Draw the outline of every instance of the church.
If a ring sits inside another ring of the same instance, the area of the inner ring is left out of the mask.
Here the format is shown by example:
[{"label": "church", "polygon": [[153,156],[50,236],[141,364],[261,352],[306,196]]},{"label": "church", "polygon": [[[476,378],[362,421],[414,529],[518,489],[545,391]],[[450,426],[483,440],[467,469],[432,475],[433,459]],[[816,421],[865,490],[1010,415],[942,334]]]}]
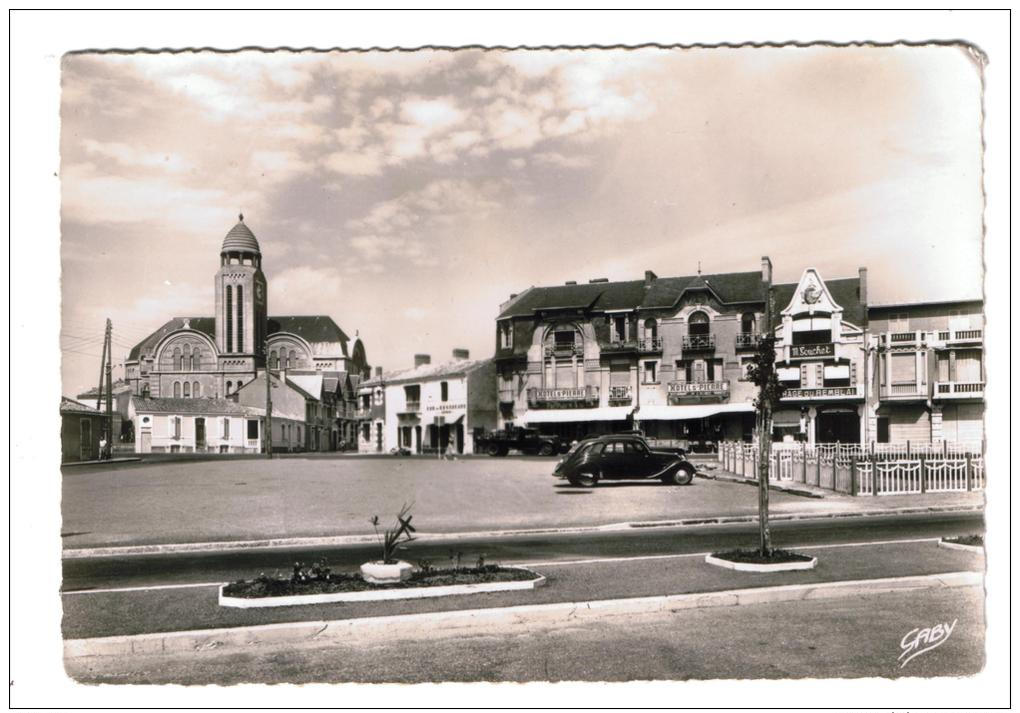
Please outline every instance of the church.
[{"label": "church", "polygon": [[221,399],[233,396],[268,366],[290,375],[321,374],[326,383],[339,383],[341,399],[356,392],[357,385],[371,373],[362,341],[350,338],[328,315],[270,316],[267,281],[262,269],[262,255],[258,241],[241,214],[238,222],[225,236],[220,251],[219,268],[214,278],[215,316],[174,317],[132,348],[125,363],[125,378],[134,396],[143,399]]}]

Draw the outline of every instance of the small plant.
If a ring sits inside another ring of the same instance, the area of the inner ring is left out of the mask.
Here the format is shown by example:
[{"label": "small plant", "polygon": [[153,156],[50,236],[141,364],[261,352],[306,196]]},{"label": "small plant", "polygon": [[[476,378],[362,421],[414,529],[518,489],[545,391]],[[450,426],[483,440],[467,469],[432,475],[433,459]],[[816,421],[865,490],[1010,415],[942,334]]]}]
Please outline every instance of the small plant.
[{"label": "small plant", "polygon": [[483,553],[478,556],[476,563],[476,568],[480,570],[485,569],[485,554]]},{"label": "small plant", "polygon": [[398,563],[395,554],[398,550],[404,549],[403,545],[416,539],[411,535],[417,530],[410,524],[412,517],[410,513],[413,504],[404,504],[397,516],[398,526],[387,529],[380,533],[379,528],[379,517],[375,514],[370,520],[382,548],[382,561],[385,565]]},{"label": "small plant", "polygon": [[427,559],[423,559],[418,561],[418,567],[421,574],[426,576],[432,574],[435,570],[434,566],[431,560]]},{"label": "small plant", "polygon": [[461,570],[461,561],[463,553],[459,551],[449,550],[449,556],[450,560],[454,565],[455,570]]}]

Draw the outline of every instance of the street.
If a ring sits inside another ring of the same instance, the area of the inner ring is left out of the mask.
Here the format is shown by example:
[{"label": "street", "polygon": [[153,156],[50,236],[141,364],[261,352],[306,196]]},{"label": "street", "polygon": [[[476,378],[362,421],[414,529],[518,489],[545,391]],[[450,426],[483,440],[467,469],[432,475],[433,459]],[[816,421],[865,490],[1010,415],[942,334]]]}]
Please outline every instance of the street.
[{"label": "street", "polygon": [[[569,527],[757,514],[756,488],[698,478],[689,486],[664,486],[657,481],[606,483],[593,490],[576,489],[551,476],[555,458],[467,458],[445,461],[426,458],[318,456],[252,460],[216,460],[122,464],[68,468],[63,472],[62,531],[64,549],[152,544],[372,534],[369,518],[378,514],[384,524],[406,503],[414,503],[414,523],[421,533],[446,533]],[[904,506],[981,506],[982,493],[933,493],[926,496],[852,497],[834,494],[818,500],[773,491],[770,496],[771,514],[852,512]]]},{"label": "street", "polygon": [[[208,650],[171,655],[136,655],[129,657],[93,657],[68,660],[68,673],[80,681],[98,683],[169,683],[200,684],[340,682],[523,681],[608,681],[710,679],[968,676],[981,670],[984,664],[983,592],[976,587],[883,594],[829,600],[788,602],[616,617],[549,627],[517,627],[498,634],[473,635],[460,629],[454,635],[424,631],[415,639],[382,640],[369,646],[313,642],[225,651]],[[912,629],[956,621],[952,634],[943,646],[920,655],[901,668],[901,641]]]}]

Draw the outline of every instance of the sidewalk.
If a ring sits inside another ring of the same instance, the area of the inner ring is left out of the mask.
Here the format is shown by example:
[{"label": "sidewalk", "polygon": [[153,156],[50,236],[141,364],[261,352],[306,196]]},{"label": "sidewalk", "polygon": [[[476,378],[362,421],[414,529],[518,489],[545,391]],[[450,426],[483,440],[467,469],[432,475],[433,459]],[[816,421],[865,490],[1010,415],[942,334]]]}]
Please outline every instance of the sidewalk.
[{"label": "sidewalk", "polygon": [[[452,612],[471,610],[502,610],[506,616],[527,618],[528,607],[558,605],[546,610],[557,616],[578,608],[643,610],[663,607],[663,597],[707,595],[704,605],[715,606],[813,597],[841,582],[857,582],[847,592],[887,591],[908,587],[950,586],[975,583],[985,567],[982,555],[939,548],[935,540],[916,540],[860,545],[844,545],[797,548],[818,558],[818,566],[812,571],[761,574],[737,572],[705,564],[705,553],[545,562],[523,562],[548,578],[547,585],[536,590],[412,600],[299,606],[245,610],[220,607],[217,600],[218,582],[162,588],[87,591],[63,594],[63,632],[67,640],[187,631],[195,647],[220,640],[224,636],[216,631],[204,638],[199,630],[222,630],[315,621],[324,629],[327,622],[427,615],[417,625],[434,627]],[[939,580],[907,582],[899,578],[941,575]],[[685,600],[684,607],[699,606],[697,597]],[[755,591],[743,601],[734,591]],[[257,640],[258,632],[245,632],[246,641]],[[719,601],[712,600],[712,594],[727,592]],[[79,650],[87,653],[88,647],[81,643]]]}]

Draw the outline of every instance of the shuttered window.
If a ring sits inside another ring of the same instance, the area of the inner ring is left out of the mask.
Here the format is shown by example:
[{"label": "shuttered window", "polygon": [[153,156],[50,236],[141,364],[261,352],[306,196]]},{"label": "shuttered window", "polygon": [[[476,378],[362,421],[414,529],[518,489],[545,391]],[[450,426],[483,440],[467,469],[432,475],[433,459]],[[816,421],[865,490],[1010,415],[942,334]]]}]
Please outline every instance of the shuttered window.
[{"label": "shuttered window", "polygon": [[556,388],[572,388],[576,386],[576,369],[571,360],[557,360],[555,370]]},{"label": "shuttered window", "polygon": [[981,354],[979,350],[965,350],[956,352],[956,369],[955,382],[979,382],[982,380],[981,373]]},{"label": "shuttered window", "polygon": [[892,354],[890,361],[891,382],[894,384],[911,383],[915,383],[916,377],[916,363],[914,353],[906,353],[902,354]]},{"label": "shuttered window", "polygon": [[610,386],[628,386],[631,382],[631,373],[628,365],[610,365]]}]

